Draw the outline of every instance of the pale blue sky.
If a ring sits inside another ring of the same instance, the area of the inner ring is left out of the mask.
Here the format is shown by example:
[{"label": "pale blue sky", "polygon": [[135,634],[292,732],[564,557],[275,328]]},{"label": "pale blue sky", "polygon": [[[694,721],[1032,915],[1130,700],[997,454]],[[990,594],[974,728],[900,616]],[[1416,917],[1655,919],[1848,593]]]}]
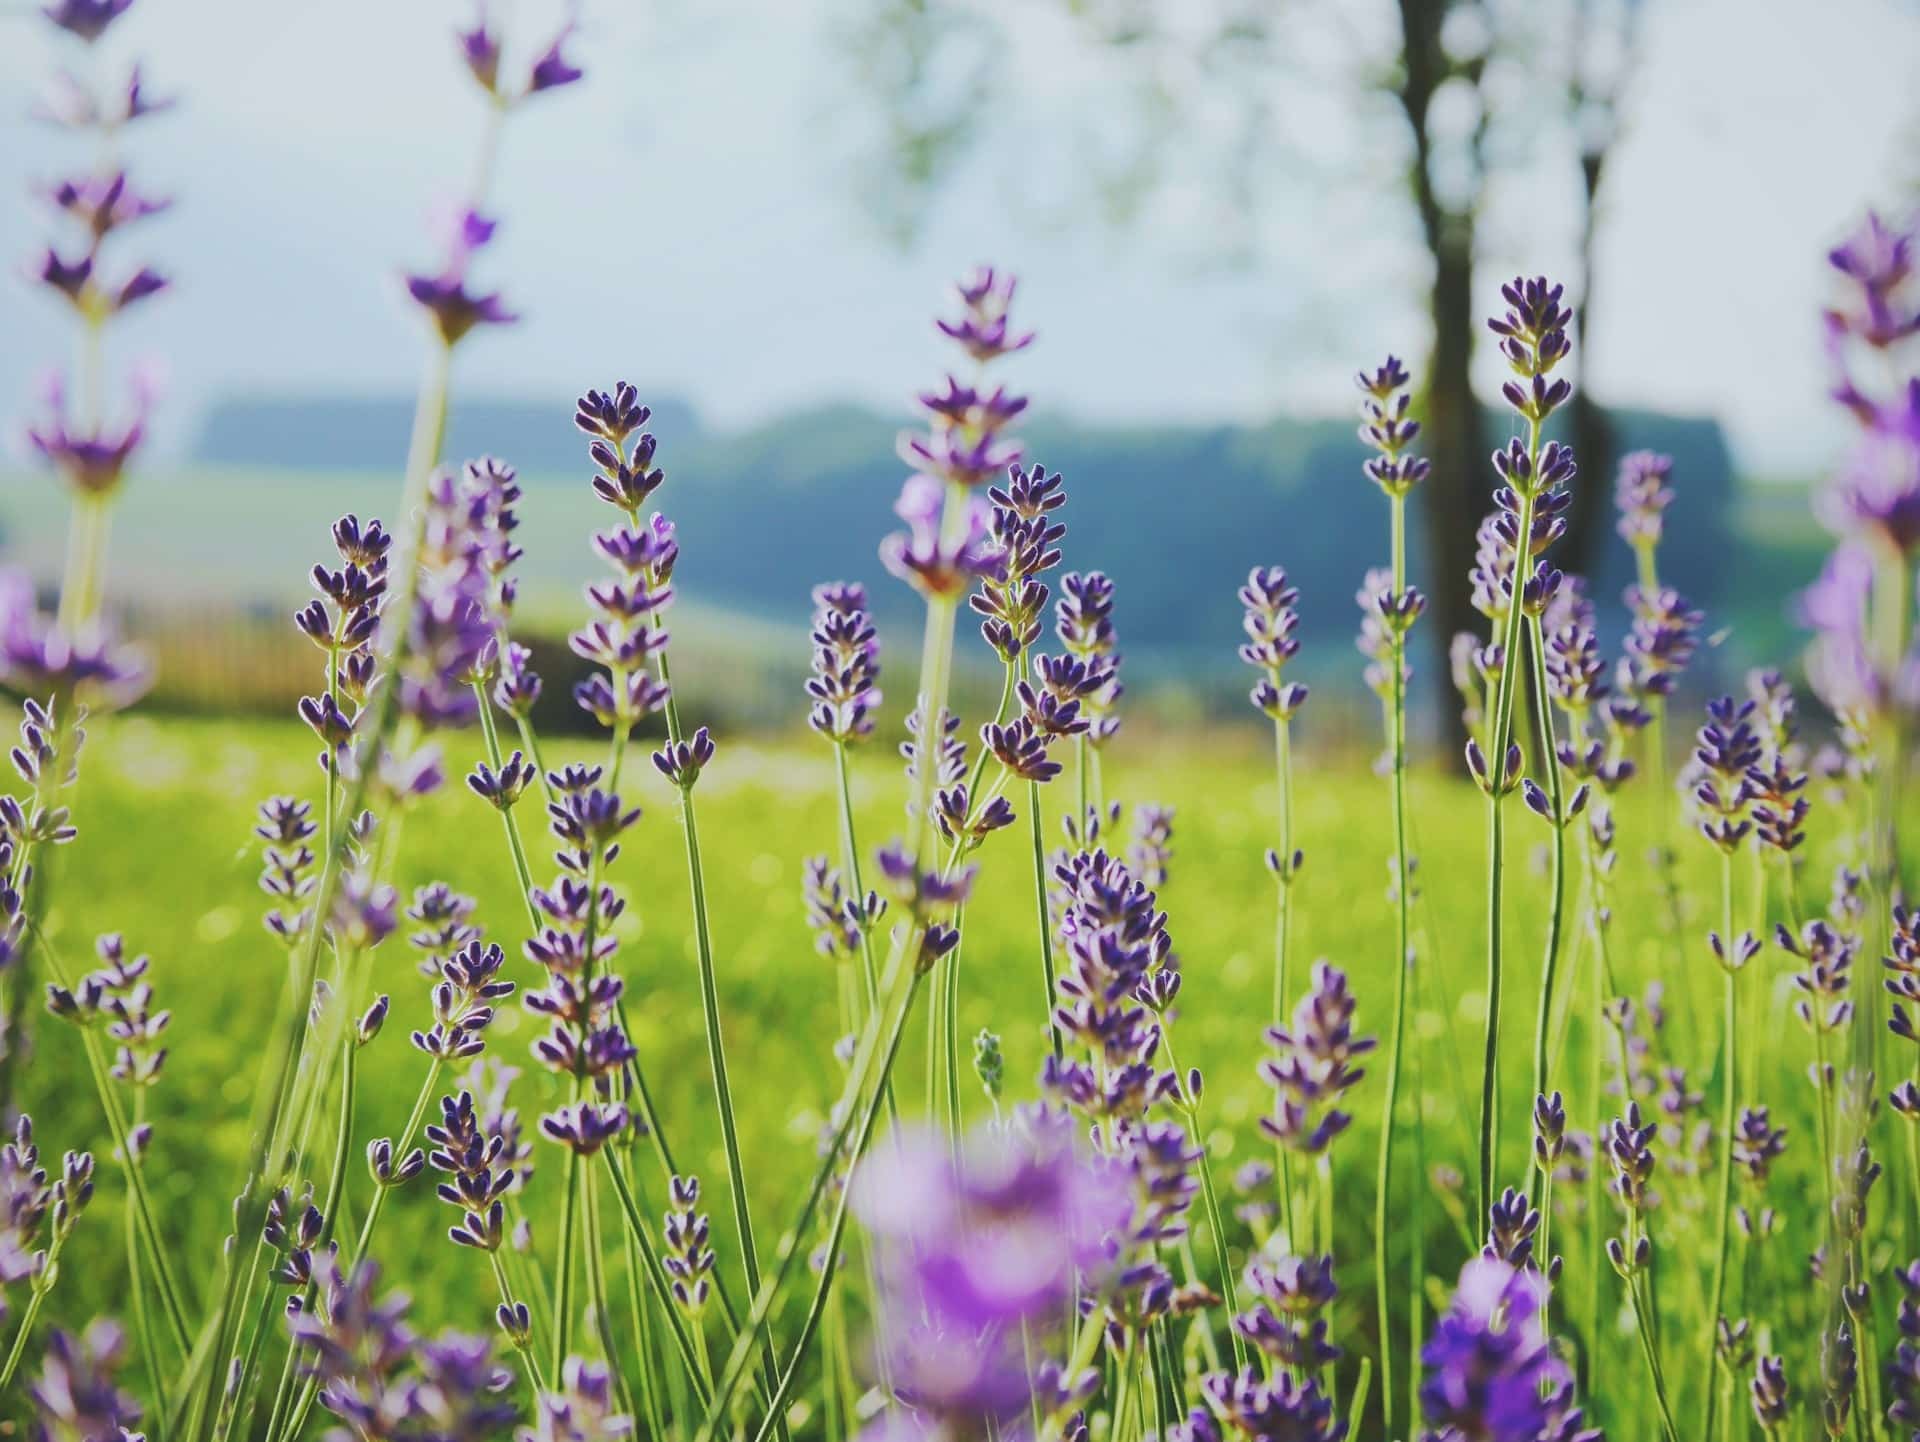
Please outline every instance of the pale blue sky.
[{"label": "pale blue sky", "polygon": [[[1418,256],[1392,176],[1398,129],[1337,84],[1367,60],[1381,32],[1364,4],[1343,4],[1340,26],[1302,21],[1270,83],[1278,146],[1251,219],[1222,217],[1217,194],[1176,159],[1143,227],[1123,236],[1096,219],[1083,163],[1121,131],[1121,76],[1047,0],[972,0],[1004,37],[1003,80],[977,150],[910,250],[889,249],[858,203],[869,178],[874,112],[856,92],[844,42],[863,0],[583,0],[584,85],[529,106],[510,126],[493,203],[505,226],[486,270],[529,317],[516,331],[478,338],[460,356],[464,388],[556,398],[618,375],[687,397],[721,424],[835,397],[895,406],[941,362],[925,320],[949,275],[982,258],[1021,272],[1025,317],[1044,337],[1018,375],[1044,407],[1095,419],[1209,419],[1346,408],[1349,370],[1388,349],[1419,354]],[[316,6],[209,0],[141,0],[102,58],[144,57],[153,84],[186,104],[131,136],[136,174],[180,203],[136,240],[182,282],[124,335],[120,356],[164,353],[170,378],[167,432],[176,443],[211,396],[234,390],[357,392],[410,388],[421,348],[393,281],[400,264],[431,259],[425,216],[464,183],[481,114],[446,36],[463,5],[342,0]],[[1824,248],[1868,203],[1912,202],[1920,175],[1920,103],[1908,98],[1920,53],[1920,10],[1899,0],[1646,0],[1645,62],[1634,91],[1632,130],[1617,153],[1602,251],[1608,298],[1596,336],[1602,398],[1720,414],[1749,466],[1769,473],[1816,467],[1838,439],[1824,404],[1815,329]],[[1487,272],[1563,264],[1571,170],[1562,139],[1544,128],[1491,198]],[[17,10],[0,17],[0,187],[8,196],[84,160],[65,137],[18,118],[63,49]],[[0,291],[0,412],[24,408],[39,369],[60,357],[66,330],[45,299],[12,282]],[[0,256],[25,257],[42,229],[38,208],[12,199],[0,209]],[[543,0],[520,0],[522,31],[544,28]],[[1220,234],[1242,241],[1242,264],[1218,264]],[[1194,134],[1212,137],[1219,115],[1200,115]]]}]

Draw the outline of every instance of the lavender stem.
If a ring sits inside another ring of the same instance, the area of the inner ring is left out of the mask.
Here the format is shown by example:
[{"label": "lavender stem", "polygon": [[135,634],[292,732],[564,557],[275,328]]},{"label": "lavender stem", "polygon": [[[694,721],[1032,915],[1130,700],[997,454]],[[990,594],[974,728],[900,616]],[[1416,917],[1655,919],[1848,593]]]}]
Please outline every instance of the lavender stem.
[{"label": "lavender stem", "polygon": [[[1705,1371],[1707,1396],[1703,1437],[1713,1437],[1719,1390],[1711,1384],[1717,1366],[1716,1351],[1717,1326],[1724,1306],[1732,1206],[1733,1150],[1735,1132],[1738,1043],[1737,968],[1723,963],[1723,1069],[1717,1221],[1710,1301],[1705,1328]],[[1736,954],[1733,927],[1733,852],[1722,850],[1722,932],[1730,960]]]},{"label": "lavender stem", "polygon": [[[1486,1018],[1482,1077],[1476,1205],[1476,1215],[1485,1216],[1493,1190],[1493,1177],[1498,1146],[1498,1061],[1503,980],[1504,782],[1506,759],[1510,742],[1515,673],[1518,668],[1525,558],[1533,525],[1534,498],[1530,487],[1520,495],[1515,573],[1503,641],[1505,661],[1501,671],[1493,715],[1488,765],[1493,782],[1488,799],[1489,874],[1487,916],[1488,933]],[[1539,422],[1530,420],[1527,453],[1531,464],[1537,466],[1540,438]]]},{"label": "lavender stem", "polygon": [[[825,1249],[826,1264],[794,1344],[786,1370],[779,1375],[767,1418],[755,1435],[755,1442],[767,1442],[791,1392],[799,1368],[821,1320],[843,1238],[852,1188],[840,1189]],[[898,1018],[890,1033],[881,1076],[890,1070],[898,1052],[907,1019],[924,975],[915,969]],[[866,1106],[854,1152],[856,1157],[866,1151],[879,1111],[877,1094]],[[709,1442],[727,1391],[720,1392],[695,1442]],[[723,1387],[741,1351],[738,1342],[721,1379]],[[783,1248],[781,1271],[792,1254]],[[757,1297],[754,1312],[761,1311]],[[794,1228],[797,1233],[804,1220]],[[778,1284],[778,1271],[773,1279]]]},{"label": "lavender stem", "polygon": [[1563,805],[1563,781],[1557,751],[1552,707],[1547,690],[1546,658],[1542,619],[1531,615],[1526,622],[1532,665],[1533,699],[1541,730],[1548,795],[1554,817],[1550,839],[1551,895],[1533,1052],[1533,1095],[1549,1095],[1548,1039],[1555,983],[1562,945],[1565,881],[1565,815]]}]

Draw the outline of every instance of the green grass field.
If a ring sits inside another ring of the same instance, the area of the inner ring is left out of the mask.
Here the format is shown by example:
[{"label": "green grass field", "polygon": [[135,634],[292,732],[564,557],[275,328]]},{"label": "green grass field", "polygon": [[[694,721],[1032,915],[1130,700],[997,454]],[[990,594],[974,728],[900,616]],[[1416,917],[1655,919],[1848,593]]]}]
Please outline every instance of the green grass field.
[{"label": "green grass field", "polygon": [[[294,726],[132,718],[104,722],[87,745],[77,808],[82,834],[57,867],[57,952],[75,966],[96,933],[116,929],[154,957],[152,980],[175,1016],[168,1072],[149,1100],[157,1135],[149,1168],[181,1271],[199,1296],[212,1287],[268,1028],[286,978],[282,953],[263,930],[252,806],[270,793],[315,793],[312,741]],[[835,849],[829,754],[801,736],[783,743],[727,742],[697,791],[709,869],[722,1005],[752,1199],[766,1249],[814,1163],[816,1133],[837,1087],[835,974],[812,950],[800,903],[802,857]],[[1274,888],[1262,864],[1277,800],[1267,755],[1252,731],[1190,738],[1123,736],[1107,756],[1110,795],[1177,807],[1175,865],[1163,896],[1186,979],[1174,1032],[1180,1063],[1205,1069],[1207,1140],[1223,1179],[1243,1160],[1269,1155],[1254,1122],[1269,1096],[1254,1074],[1272,991]],[[1483,805],[1465,784],[1423,771],[1412,786],[1420,885],[1416,1072],[1406,1091],[1422,1100],[1427,1158],[1471,1174],[1483,1012]],[[672,792],[641,764],[643,818],[615,871],[632,904],[621,925],[631,1018],[675,1148],[705,1179],[723,1266],[738,1279],[726,1237],[725,1173],[701,1030],[686,878]],[[1392,910],[1385,897],[1390,844],[1385,783],[1348,762],[1321,765],[1310,745],[1297,772],[1298,837],[1308,859],[1297,893],[1296,976],[1321,955],[1354,973],[1362,1030],[1378,1034],[1389,1021]],[[1019,826],[988,844],[977,902],[967,911],[959,1015],[963,1043],[987,1026],[1005,1037],[1010,1100],[1029,1099],[1043,1043],[1031,881]],[[1693,1063],[1701,1087],[1719,1036],[1704,914],[1669,935],[1657,893],[1633,863],[1648,840],[1646,814],[1623,808],[1615,962],[1625,991],[1662,977],[1671,1008],[1660,1056]],[[518,981],[534,977],[517,955],[523,923],[501,830],[492,812],[456,784],[405,819],[397,878],[403,890],[439,877],[481,897],[479,919],[508,947]],[[1502,1176],[1523,1183],[1528,1069],[1546,884],[1539,857],[1547,831],[1515,805],[1518,867],[1505,1028]],[[423,1323],[485,1327],[492,1307],[484,1266],[444,1240],[447,1212],[417,1183],[390,1210],[381,1246]],[[392,1020],[363,1058],[356,1144],[399,1129],[425,1066],[406,1034],[429,1019],[424,985],[398,936],[374,955],[374,985],[395,998]],[[1802,1033],[1789,1021],[1785,958],[1769,949],[1748,992],[1760,1059],[1747,1089],[1790,1119],[1801,1142],[1782,1165],[1790,1187],[1809,1177]],[[1334,1172],[1345,1299],[1336,1331],[1371,1332],[1370,1232],[1379,1066],[1356,1093],[1358,1117]],[[45,1150],[108,1147],[73,1034],[41,1017],[24,1092]],[[118,1174],[109,1166],[50,1313],[67,1322],[126,1307]],[[856,799],[869,850],[897,829],[903,792],[890,751],[876,744],[863,754]],[[1564,973],[1577,1000],[1564,1080],[1583,1126],[1591,965],[1581,945]],[[1466,1247],[1442,1206],[1427,1206],[1432,1291],[1448,1286]],[[559,1189],[551,1148],[542,1143],[529,1206],[540,1247],[549,1248]],[[510,1002],[488,1036],[492,1053],[524,1065],[532,1020]],[[904,1109],[919,1112],[924,1092],[923,1028],[918,1022],[897,1076]],[[1703,842],[1680,841],[1691,897],[1709,898],[1717,871]],[[529,1124],[556,1094],[545,1073],[528,1072],[519,1100]],[[1703,1182],[1675,1180],[1685,1238]],[[462,771],[477,750],[477,736],[450,737],[450,766]],[[1806,885],[1823,894],[1830,861],[1816,846]],[[368,1183],[355,1165],[348,1213],[364,1207]],[[969,1073],[964,1098],[974,1121],[988,1110]],[[1683,1246],[1664,1265],[1704,1268],[1704,1256]],[[519,812],[537,856],[536,804]]]}]

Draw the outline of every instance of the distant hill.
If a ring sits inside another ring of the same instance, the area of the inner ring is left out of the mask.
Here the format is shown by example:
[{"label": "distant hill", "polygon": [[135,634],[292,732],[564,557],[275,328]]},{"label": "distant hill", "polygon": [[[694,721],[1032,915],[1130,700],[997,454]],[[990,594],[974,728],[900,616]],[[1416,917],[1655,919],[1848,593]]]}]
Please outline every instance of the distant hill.
[{"label": "distant hill", "polygon": [[[359,397],[239,396],[219,400],[208,409],[192,448],[192,460],[203,464],[337,472],[370,469],[389,471],[406,452],[413,408],[412,398],[396,395]],[[579,467],[581,447],[571,425],[557,424],[553,405],[516,399],[480,398],[456,399],[449,421],[447,454],[465,456],[491,453],[511,457],[523,470],[552,472]],[[701,433],[698,419],[691,405],[669,398],[651,402],[655,414],[650,426],[663,445],[679,444]]]},{"label": "distant hill", "polygon": [[[1109,571],[1119,587],[1117,618],[1123,646],[1138,663],[1160,671],[1230,670],[1240,622],[1235,588],[1253,564],[1284,564],[1302,589],[1303,630],[1325,660],[1350,661],[1340,644],[1358,625],[1354,594],[1367,567],[1385,560],[1386,505],[1358,470],[1363,454],[1348,421],[1280,419],[1256,426],[1100,426],[1037,422],[1022,433],[1029,457],[1067,476],[1065,566]],[[915,605],[905,587],[885,581],[872,543],[893,524],[889,510],[905,471],[893,449],[903,420],[852,407],[821,407],[735,432],[703,431],[690,408],[670,401],[655,405],[661,460],[673,481],[662,495],[683,536],[683,590],[703,603],[793,624],[814,582],[838,576],[871,582],[882,621],[909,622]],[[407,404],[399,401],[254,400],[226,401],[208,416],[197,461],[271,470],[284,484],[299,484],[301,473],[392,466],[405,447]],[[1628,411],[1613,415],[1621,450],[1652,446],[1676,456],[1676,500],[1670,515],[1662,568],[1709,608],[1723,594],[1734,559],[1734,476],[1723,434],[1713,421]],[[580,437],[552,406],[480,400],[457,408],[447,454],[498,453],[519,466],[530,487],[584,482]],[[1595,586],[1606,613],[1632,575],[1628,548],[1610,534]],[[1433,590],[1416,533],[1412,569],[1415,582]],[[1418,495],[1411,508],[1417,534],[1426,516]],[[1581,482],[1612,486],[1606,475]]]}]

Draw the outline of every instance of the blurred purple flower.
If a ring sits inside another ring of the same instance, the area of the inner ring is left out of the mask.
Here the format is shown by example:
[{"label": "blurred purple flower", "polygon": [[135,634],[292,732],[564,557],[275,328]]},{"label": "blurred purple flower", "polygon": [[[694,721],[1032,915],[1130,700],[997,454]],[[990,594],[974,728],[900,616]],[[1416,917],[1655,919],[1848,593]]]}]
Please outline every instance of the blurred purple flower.
[{"label": "blurred purple flower", "polygon": [[135,0],[54,0],[41,7],[41,14],[53,24],[89,44],[98,40],[112,24],[130,9]]},{"label": "blurred purple flower", "polygon": [[113,1377],[129,1353],[125,1331],[115,1322],[104,1318],[93,1323],[79,1337],[56,1328],[49,1337],[40,1375],[26,1389],[36,1423],[34,1435],[44,1442],[120,1442],[140,1419],[141,1409],[136,1400],[118,1388]]},{"label": "blurred purple flower", "polygon": [[983,499],[964,495],[953,501],[959,512],[951,524],[947,522],[948,490],[940,481],[920,473],[907,479],[894,510],[910,529],[887,536],[880,545],[880,558],[890,572],[929,598],[957,597],[990,572],[996,553],[989,536],[989,508]]},{"label": "blurred purple flower", "polygon": [[447,228],[446,257],[439,272],[410,274],[404,278],[409,294],[429,315],[444,343],[452,347],[477,326],[511,324],[519,318],[506,307],[498,292],[478,292],[468,287],[467,273],[474,256],[491,241],[498,223],[470,209],[457,214]]},{"label": "blurred purple flower", "polygon": [[1051,1330],[1073,1295],[1098,1289],[1110,1260],[1109,1234],[1126,1225],[1131,1208],[1122,1176],[1076,1150],[1066,1128],[1045,1127],[980,1133],[957,1155],[948,1140],[930,1135],[913,1136],[871,1153],[855,1174],[853,1201],[874,1242],[889,1314],[914,1321],[883,1340],[899,1395],[931,1419],[971,1425],[1002,1422],[1024,1414],[1031,1393],[1020,1333]]},{"label": "blurred purple flower", "polygon": [[117,428],[101,422],[88,429],[69,421],[65,380],[56,374],[48,378],[44,391],[46,418],[26,429],[27,442],[77,495],[106,496],[117,490],[129,462],[144,439],[146,420],[153,400],[154,384],[148,376],[136,376],[132,389],[133,410],[127,421]]},{"label": "blurred purple flower", "polygon": [[1484,1255],[1466,1263],[1452,1302],[1421,1354],[1425,1373],[1419,1392],[1426,1420],[1476,1442],[1538,1442],[1554,1419],[1550,1399],[1569,1374],[1553,1352],[1543,1325],[1547,1286],[1541,1274]]}]

